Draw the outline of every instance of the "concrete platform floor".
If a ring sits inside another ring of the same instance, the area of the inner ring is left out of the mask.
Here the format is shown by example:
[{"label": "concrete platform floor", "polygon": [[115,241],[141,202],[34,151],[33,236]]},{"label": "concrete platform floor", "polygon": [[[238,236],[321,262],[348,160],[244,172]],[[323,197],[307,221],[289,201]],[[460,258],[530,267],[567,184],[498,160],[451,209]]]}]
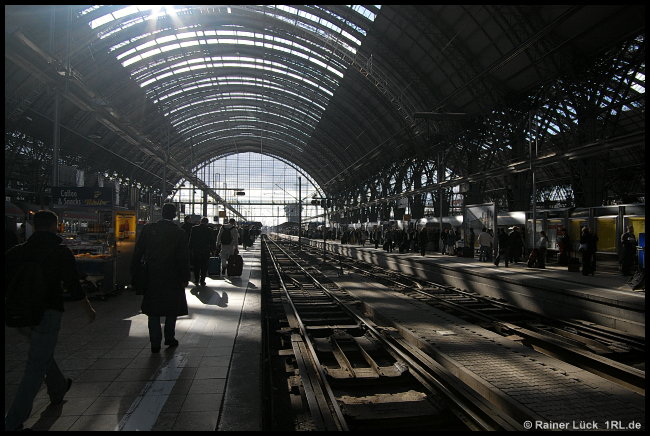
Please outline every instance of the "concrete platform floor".
[{"label": "concrete platform floor", "polygon": [[[140,313],[141,297],[128,290],[104,301],[92,301],[98,316],[94,323],[88,324],[80,306],[67,302],[55,358],[65,375],[74,379],[62,405],[51,406],[44,385],[34,401],[32,413],[25,426],[34,430],[89,431],[142,430],[207,431],[236,429],[241,430],[261,430],[261,408],[259,375],[260,349],[260,270],[259,241],[254,247],[241,253],[244,259],[244,272],[240,278],[208,279],[206,288],[186,287],[189,315],[177,318],[176,334],[180,346],[170,349],[163,348],[159,354],[151,354],[146,316]],[[13,329],[5,327],[5,414],[8,409],[23,373],[28,346]]]}]

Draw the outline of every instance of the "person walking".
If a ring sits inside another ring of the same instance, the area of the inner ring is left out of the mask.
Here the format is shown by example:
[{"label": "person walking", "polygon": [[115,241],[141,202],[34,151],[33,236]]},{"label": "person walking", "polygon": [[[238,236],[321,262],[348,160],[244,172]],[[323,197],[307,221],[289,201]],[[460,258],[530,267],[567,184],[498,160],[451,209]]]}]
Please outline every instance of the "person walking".
[{"label": "person walking", "polygon": [[545,231],[540,231],[540,239],[538,243],[538,247],[537,267],[543,269],[545,268],[545,264],[548,246],[548,238]]},{"label": "person walking", "polygon": [[387,252],[392,252],[393,248],[393,244],[394,230],[391,228],[387,228],[385,234],[384,239],[384,243]]},{"label": "person walking", "polygon": [[522,234],[517,226],[513,226],[513,229],[509,236],[508,244],[509,250],[510,261],[516,263],[520,262],[523,254],[524,243]]},{"label": "person walking", "polygon": [[213,233],[208,226],[208,217],[202,217],[200,224],[193,227],[191,233],[189,243],[189,249],[194,271],[195,285],[206,286],[205,280],[207,273],[210,254],[216,249]]},{"label": "person walking", "polygon": [[420,254],[425,257],[426,252],[426,248],[428,241],[428,233],[427,228],[423,226],[419,233],[418,238],[418,243]]},{"label": "person walking", "polygon": [[23,375],[5,418],[5,431],[23,430],[24,423],[31,414],[34,400],[44,381],[51,404],[56,405],[62,403],[65,395],[72,385],[72,379],[64,376],[54,358],[55,349],[64,311],[63,286],[70,294],[69,300],[81,303],[90,322],[94,321],[96,314],[81,287],[75,259],[71,251],[57,234],[58,225],[58,217],[53,211],[41,210],[34,214],[33,220],[35,231],[26,242],[13,247],[5,253],[5,290],[9,286],[21,264],[28,261],[40,262],[46,287],[44,312],[41,320],[36,326],[17,328],[16,332],[28,339],[29,343],[28,357]]},{"label": "person walking", "polygon": [[184,218],[184,224],[180,227],[185,231],[186,235],[187,241],[189,241],[191,234],[192,229],[194,226],[191,221],[191,216],[187,214]]},{"label": "person walking", "polygon": [[480,248],[479,255],[479,261],[488,261],[488,254],[491,247],[492,242],[492,238],[488,232],[486,227],[483,227],[481,231],[478,236],[478,240]]},{"label": "person walking", "polygon": [[470,227],[469,240],[469,249],[470,256],[468,257],[474,258],[475,252],[475,248],[476,236],[472,227]]},{"label": "person walking", "polygon": [[558,231],[557,241],[556,244],[558,248],[558,265],[568,265],[570,256],[570,242],[569,238],[568,233],[564,227],[561,227]]},{"label": "person walking", "polygon": [[236,219],[231,218],[228,224],[225,224],[221,229],[217,237],[217,244],[220,248],[221,264],[221,275],[225,277],[228,259],[232,254],[238,254],[238,240],[239,236],[237,227],[236,226]]},{"label": "person walking", "polygon": [[503,257],[505,262],[505,266],[508,267],[510,254],[509,253],[509,239],[508,235],[503,228],[499,228],[497,233],[498,243],[498,254],[494,260],[494,264],[498,267],[501,259]]},{"label": "person walking", "polygon": [[631,270],[633,266],[636,253],[637,242],[634,234],[632,226],[627,226],[626,230],[621,236],[622,257],[621,258],[621,273],[627,276],[632,274]]},{"label": "person walking", "polygon": [[162,212],[162,219],[157,222],[146,224],[142,229],[140,236],[136,242],[131,267],[131,272],[133,276],[144,260],[147,270],[147,284],[141,306],[142,313],[148,316],[148,326],[152,353],[160,352],[163,333],[161,326],[161,317],[165,317],[164,338],[165,345],[172,347],[178,346],[178,342],[175,336],[176,317],[189,314],[185,293],[185,289],[190,279],[189,250],[184,230],[172,221],[176,215],[176,205],[168,203],[163,205]]},{"label": "person walking", "polygon": [[366,240],[368,239],[368,233],[365,229],[361,228],[359,232],[359,237],[360,243],[362,247],[365,247]]},{"label": "person walking", "polygon": [[378,249],[378,247],[381,242],[381,231],[378,226],[374,226],[372,236],[374,241],[375,247],[375,249]]},{"label": "person walking", "polygon": [[450,228],[447,234],[447,254],[452,256],[456,255],[456,247],[457,235],[453,228]]},{"label": "person walking", "polygon": [[596,239],[588,227],[583,227],[581,232],[580,241],[579,239],[580,246],[579,251],[582,255],[582,274],[587,275],[591,274],[593,276],[595,272],[595,262],[594,258],[596,250]]},{"label": "person walking", "polygon": [[441,249],[440,250],[442,255],[445,255],[447,250],[447,237],[448,229],[443,229],[442,233],[440,237],[440,245]]},{"label": "person walking", "polygon": [[245,225],[242,231],[242,245],[245,251],[246,249],[253,244],[250,241],[250,229],[248,225]]}]

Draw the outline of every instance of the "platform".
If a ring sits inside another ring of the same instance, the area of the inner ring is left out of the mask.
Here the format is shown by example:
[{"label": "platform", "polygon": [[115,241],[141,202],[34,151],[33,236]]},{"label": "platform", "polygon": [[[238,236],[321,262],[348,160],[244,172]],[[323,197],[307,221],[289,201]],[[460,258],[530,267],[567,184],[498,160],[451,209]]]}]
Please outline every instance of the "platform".
[{"label": "platform", "polygon": [[[140,313],[141,297],[128,290],[104,301],[92,301],[98,317],[89,325],[80,305],[67,302],[55,355],[57,362],[66,376],[74,379],[62,405],[50,407],[44,384],[34,402],[32,413],[25,426],[37,430],[81,431],[150,430],[194,431],[241,430],[260,431],[262,427],[260,388],[261,330],[260,309],[260,261],[258,241],[253,248],[241,252],[245,264],[241,278],[207,279],[205,288],[186,287],[189,315],[177,318],[176,334],[180,346],[151,354],[146,316]],[[21,341],[13,329],[5,327],[5,414],[21,378],[27,351],[27,343]]]},{"label": "platform", "polygon": [[[338,241],[327,240],[325,244],[328,251],[371,263],[388,269],[406,273],[438,283],[504,300],[519,307],[552,317],[582,320],[598,324],[645,338],[645,292],[634,291],[627,283],[629,277],[623,276],[611,265],[604,265],[596,270],[595,276],[585,276],[578,272],[570,272],[566,266],[559,266],[553,263],[547,264],[545,269],[529,268],[524,263],[510,264],[507,269],[503,263],[497,268],[492,262],[481,262],[477,259],[445,255],[428,251],[424,257],[417,253],[408,252],[400,253],[396,250],[390,253],[367,244],[363,247],[359,245],[342,244]],[[322,249],[324,241],[302,238],[303,243]]]}]

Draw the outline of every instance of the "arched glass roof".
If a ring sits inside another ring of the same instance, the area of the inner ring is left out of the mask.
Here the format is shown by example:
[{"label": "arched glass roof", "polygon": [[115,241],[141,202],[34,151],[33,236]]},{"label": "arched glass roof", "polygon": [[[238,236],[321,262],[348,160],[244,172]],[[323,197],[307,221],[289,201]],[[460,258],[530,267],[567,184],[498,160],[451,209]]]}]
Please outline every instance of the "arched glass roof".
[{"label": "arched glass roof", "polygon": [[[192,179],[191,168],[220,156],[257,151],[284,159],[305,170],[326,192],[355,192],[355,186],[374,184],[408,158],[430,159],[443,147],[449,151],[444,166],[458,175],[523,158],[533,138],[545,154],[617,138],[636,147],[642,142],[645,93],[645,23],[642,5],[613,5],[257,5],[205,6],[72,5],[50,6],[8,5],[5,9],[5,109],[7,130],[27,131],[49,144],[55,122],[53,108],[61,101],[59,116],[62,151],[72,159],[83,159],[88,171],[114,170],[149,187],[166,191],[183,179]],[[608,159],[621,159],[611,167],[624,168],[640,160],[638,149],[626,146],[629,154],[614,153]],[[574,174],[568,164],[561,168],[548,165],[538,170],[555,173],[541,180],[560,181],[559,173]]]},{"label": "arched glass roof", "polygon": [[301,164],[300,155],[309,153],[310,138],[351,63],[347,57],[355,55],[381,7],[353,5],[327,8],[313,5],[293,6],[274,5],[186,6],[123,5],[119,6],[92,6],[79,11],[78,18],[86,22],[169,122],[182,139],[178,147],[194,146],[196,154],[205,158],[227,152],[226,147],[236,143],[246,143],[260,137],[279,145],[278,154]]}]

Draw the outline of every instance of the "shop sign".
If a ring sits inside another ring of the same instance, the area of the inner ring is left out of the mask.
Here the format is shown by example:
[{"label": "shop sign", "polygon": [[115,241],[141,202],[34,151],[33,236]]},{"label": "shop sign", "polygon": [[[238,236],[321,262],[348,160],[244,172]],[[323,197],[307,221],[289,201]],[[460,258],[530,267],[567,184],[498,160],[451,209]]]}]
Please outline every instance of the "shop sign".
[{"label": "shop sign", "polygon": [[51,187],[53,202],[55,207],[106,207],[112,207],[113,203],[112,198],[112,188],[69,187]]}]

